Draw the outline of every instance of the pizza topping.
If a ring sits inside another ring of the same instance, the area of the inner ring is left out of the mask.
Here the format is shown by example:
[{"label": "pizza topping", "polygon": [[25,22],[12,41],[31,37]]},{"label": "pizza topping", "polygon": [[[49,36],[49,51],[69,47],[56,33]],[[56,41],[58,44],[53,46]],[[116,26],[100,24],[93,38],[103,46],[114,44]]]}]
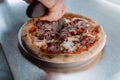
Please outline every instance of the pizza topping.
[{"label": "pizza topping", "polygon": [[54,32],[50,31],[46,31],[45,33],[45,37],[44,35],[45,39],[50,40],[52,40],[53,39],[55,35]]},{"label": "pizza topping", "polygon": [[63,48],[68,50],[69,51],[73,51],[77,48],[74,46],[74,43],[69,41],[64,41],[60,46]]},{"label": "pizza topping", "polygon": [[50,22],[48,21],[38,21],[36,25],[37,27],[38,25],[38,29],[43,30],[52,30],[52,27]]},{"label": "pizza topping", "polygon": [[77,19],[73,21],[72,24],[72,25],[78,29],[86,29],[87,25],[87,22],[83,20],[79,19]]},{"label": "pizza topping", "polygon": [[89,49],[89,48],[93,46],[98,39],[97,35],[99,32],[98,28],[97,27],[86,20],[79,18],[75,18],[71,19],[67,18],[63,18],[64,20],[63,24],[64,23],[60,29],[60,30],[55,32],[54,29],[54,28],[53,24],[57,24],[57,23],[53,21],[54,22],[44,21],[40,21],[36,22],[35,26],[30,29],[30,33],[34,34],[35,38],[34,41],[35,39],[34,43],[39,46],[42,51],[48,54],[61,53],[67,54],[68,53],[79,54],[83,51],[85,51]]},{"label": "pizza topping", "polygon": [[95,41],[95,38],[94,38],[90,36],[83,36],[83,40],[79,43],[81,43],[81,45],[85,46],[89,45]]},{"label": "pizza topping", "polygon": [[82,41],[83,40],[83,36],[80,36],[79,39],[79,41]]},{"label": "pizza topping", "polygon": [[59,42],[55,42],[53,43],[48,43],[48,52],[51,53],[60,53],[61,52],[60,47],[60,46]]},{"label": "pizza topping", "polygon": [[44,32],[45,34],[44,30],[38,30],[35,32],[35,36],[39,38],[37,39],[43,40],[44,38]]},{"label": "pizza topping", "polygon": [[64,39],[71,36],[71,34],[69,32],[65,31],[63,32],[61,32],[60,37],[61,40],[66,40]]},{"label": "pizza topping", "polygon": [[66,18],[64,19],[65,23],[69,23],[72,22],[68,19]]},{"label": "pizza topping", "polygon": [[71,29],[73,30],[69,30],[69,33],[72,35],[76,35],[77,33],[75,29]]},{"label": "pizza topping", "polygon": [[37,46],[41,47],[45,45],[46,45],[46,40],[42,40],[40,41],[36,41],[33,43],[37,45]]},{"label": "pizza topping", "polygon": [[35,32],[37,29],[37,28],[38,27],[34,26],[28,31],[31,33]]}]

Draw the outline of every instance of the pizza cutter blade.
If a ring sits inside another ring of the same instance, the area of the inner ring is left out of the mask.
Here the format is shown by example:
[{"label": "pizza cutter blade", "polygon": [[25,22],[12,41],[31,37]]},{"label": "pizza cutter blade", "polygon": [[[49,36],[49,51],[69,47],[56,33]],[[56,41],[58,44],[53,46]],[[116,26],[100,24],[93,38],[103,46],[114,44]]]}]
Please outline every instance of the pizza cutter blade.
[{"label": "pizza cutter blade", "polygon": [[41,3],[35,0],[31,1],[33,2],[28,6],[26,13],[28,17],[33,18],[40,17],[44,15],[48,12],[48,9]]}]

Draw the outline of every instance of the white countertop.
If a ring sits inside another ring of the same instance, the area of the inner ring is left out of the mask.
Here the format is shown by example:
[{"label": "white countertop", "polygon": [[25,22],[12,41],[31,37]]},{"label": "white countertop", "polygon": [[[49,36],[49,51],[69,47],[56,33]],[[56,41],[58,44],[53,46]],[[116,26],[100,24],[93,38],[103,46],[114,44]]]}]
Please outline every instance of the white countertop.
[{"label": "white countertop", "polygon": [[[104,53],[101,60],[96,64],[87,70],[70,73],[58,73],[51,75],[55,78],[51,80],[120,80],[120,36],[119,38],[120,30],[120,11],[119,4],[116,4],[119,6],[116,6],[112,4],[109,2],[102,0],[66,0],[66,4],[68,9],[68,12],[73,12],[82,14],[94,20],[103,26],[104,29],[107,35],[107,41],[106,46],[104,50]],[[47,76],[45,72],[40,68],[38,66],[31,62],[22,55],[18,48],[17,37],[17,33],[20,28],[22,25],[27,19],[25,12],[27,5],[26,3],[21,0],[12,0],[12,2],[7,0],[2,10],[4,14],[1,14],[4,16],[4,20],[3,20],[6,25],[2,26],[4,27],[4,31],[2,32],[1,41],[5,54],[14,78],[16,80],[45,80],[45,79]]]}]

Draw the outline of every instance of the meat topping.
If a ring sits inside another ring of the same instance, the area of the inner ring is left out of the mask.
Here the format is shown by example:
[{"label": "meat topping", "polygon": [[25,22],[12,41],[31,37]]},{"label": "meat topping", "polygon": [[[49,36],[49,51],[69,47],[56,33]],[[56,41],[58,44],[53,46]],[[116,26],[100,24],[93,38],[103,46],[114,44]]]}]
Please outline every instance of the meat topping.
[{"label": "meat topping", "polygon": [[54,29],[55,29],[53,25],[54,24],[58,25],[57,24],[55,21],[51,22],[47,21],[40,21],[36,22],[36,24],[30,29],[30,33],[34,34],[35,38],[35,42],[37,37],[38,41],[41,40],[45,40],[46,42],[45,46],[44,44],[43,46],[42,43],[39,44],[42,45],[40,48],[42,51],[48,54],[53,53],[51,54],[58,53],[72,53],[79,54],[80,52],[88,50],[89,48],[93,46],[98,39],[97,35],[99,32],[98,28],[94,25],[93,25],[86,20],[80,19],[82,18],[76,19],[73,20],[68,18],[66,22],[66,18],[64,18],[65,20],[64,24],[63,24],[61,29],[59,31],[55,32]]}]

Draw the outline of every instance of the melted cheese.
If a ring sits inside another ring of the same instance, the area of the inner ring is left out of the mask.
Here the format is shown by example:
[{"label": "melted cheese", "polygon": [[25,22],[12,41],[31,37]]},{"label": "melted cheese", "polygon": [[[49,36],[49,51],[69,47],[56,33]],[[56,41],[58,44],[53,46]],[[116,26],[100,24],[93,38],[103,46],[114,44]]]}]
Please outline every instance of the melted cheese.
[{"label": "melted cheese", "polygon": [[96,37],[96,36],[89,34],[86,35],[94,38]]},{"label": "melted cheese", "polygon": [[46,40],[43,40],[39,41],[35,41],[34,44],[40,47],[43,47],[41,46],[46,45]]},{"label": "melted cheese", "polygon": [[73,37],[68,37],[68,39],[67,37],[68,41],[74,41],[76,39]]},{"label": "melted cheese", "polygon": [[65,41],[60,45],[69,51],[74,51],[76,48],[72,42],[68,41]]},{"label": "melted cheese", "polygon": [[68,37],[66,42],[65,40],[60,46],[68,50],[69,51],[73,51],[77,48],[76,47],[73,42],[73,41],[77,39],[74,37]]},{"label": "melted cheese", "polygon": [[67,38],[68,40],[69,41],[79,41],[79,37],[81,37],[77,35],[73,37],[69,37]]},{"label": "melted cheese", "polygon": [[65,23],[67,23],[71,22],[69,19],[65,18],[64,17]]}]

